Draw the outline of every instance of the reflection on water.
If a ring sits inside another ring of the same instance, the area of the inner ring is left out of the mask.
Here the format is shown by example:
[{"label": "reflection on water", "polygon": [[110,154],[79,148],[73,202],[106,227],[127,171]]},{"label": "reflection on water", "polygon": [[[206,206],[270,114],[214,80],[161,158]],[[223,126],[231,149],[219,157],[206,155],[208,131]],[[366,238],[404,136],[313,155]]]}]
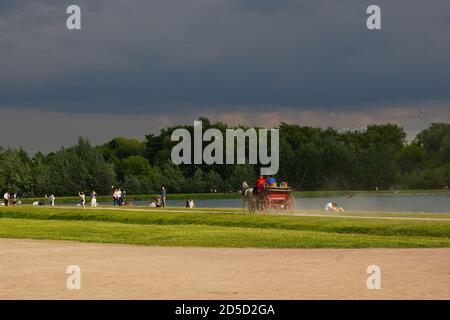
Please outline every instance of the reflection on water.
[{"label": "reflection on water", "polygon": [[[450,212],[450,196],[444,195],[372,195],[370,196],[355,196],[351,198],[341,197],[332,197],[296,198],[296,208],[302,210],[308,209],[317,210],[322,210],[327,202],[333,201],[338,203],[338,205],[349,211],[375,211],[398,212],[439,212],[446,213]],[[194,198],[196,207],[200,208],[205,207],[215,208],[220,207],[230,207],[235,208],[242,207],[242,199],[228,199],[196,200]],[[184,207],[186,200],[167,200],[168,206]],[[147,206],[149,201],[130,201],[134,205]]]}]

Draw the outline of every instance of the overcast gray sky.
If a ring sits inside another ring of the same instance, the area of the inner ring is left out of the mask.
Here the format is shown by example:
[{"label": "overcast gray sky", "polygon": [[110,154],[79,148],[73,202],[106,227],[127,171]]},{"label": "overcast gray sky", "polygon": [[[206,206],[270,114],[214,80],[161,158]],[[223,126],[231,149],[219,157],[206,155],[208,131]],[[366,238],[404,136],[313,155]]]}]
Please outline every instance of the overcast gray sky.
[{"label": "overcast gray sky", "polygon": [[[203,115],[232,124],[244,124],[271,127],[281,121],[322,127],[357,128],[372,123],[393,122],[403,125],[411,137],[419,130],[418,109],[424,106],[426,124],[439,121],[448,122],[450,115],[450,0],[398,0],[394,1],[328,0],[302,1],[296,0],[70,0],[1,0],[0,8],[0,146],[21,146],[30,151],[42,150],[47,152],[75,142],[77,136],[87,136],[96,144],[120,135],[140,138],[169,124],[188,123]],[[370,32],[366,27],[366,7],[371,4],[379,4],[382,11],[382,30]],[[66,7],[71,4],[79,4],[82,12],[82,31],[69,31],[66,27]]]}]

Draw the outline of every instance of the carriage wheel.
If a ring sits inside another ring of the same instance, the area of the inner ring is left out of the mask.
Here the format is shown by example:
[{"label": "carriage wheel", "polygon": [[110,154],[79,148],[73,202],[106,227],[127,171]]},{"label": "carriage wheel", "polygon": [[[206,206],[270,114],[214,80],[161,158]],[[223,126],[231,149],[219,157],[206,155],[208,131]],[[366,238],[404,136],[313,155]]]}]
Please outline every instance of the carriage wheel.
[{"label": "carriage wheel", "polygon": [[248,204],[249,212],[254,213],[256,211],[256,207],[257,205],[256,201],[253,196],[253,198],[248,201]]},{"label": "carriage wheel", "polygon": [[287,201],[286,208],[287,210],[291,210],[295,209],[295,199],[293,195],[291,194],[288,199]]},{"label": "carriage wheel", "polygon": [[262,209],[265,210],[269,210],[271,207],[271,201],[269,197],[269,196],[265,195],[262,201]]}]

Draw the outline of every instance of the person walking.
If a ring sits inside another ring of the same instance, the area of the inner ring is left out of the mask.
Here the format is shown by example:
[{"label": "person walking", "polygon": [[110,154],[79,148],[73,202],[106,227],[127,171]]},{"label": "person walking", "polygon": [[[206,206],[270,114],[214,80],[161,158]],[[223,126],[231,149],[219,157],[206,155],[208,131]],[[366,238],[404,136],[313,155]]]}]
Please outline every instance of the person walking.
[{"label": "person walking", "polygon": [[162,207],[166,207],[166,190],[164,186],[162,186],[160,190],[160,198],[161,196]]},{"label": "person walking", "polygon": [[86,200],[84,192],[79,192],[80,201],[80,205],[84,208],[82,209],[85,209],[85,204]]}]

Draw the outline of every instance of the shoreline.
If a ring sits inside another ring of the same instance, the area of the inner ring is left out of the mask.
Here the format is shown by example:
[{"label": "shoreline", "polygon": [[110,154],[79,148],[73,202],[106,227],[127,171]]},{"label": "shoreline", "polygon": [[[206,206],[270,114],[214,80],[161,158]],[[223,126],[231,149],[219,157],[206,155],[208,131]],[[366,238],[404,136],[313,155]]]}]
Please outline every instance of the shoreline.
[{"label": "shoreline", "polygon": [[[412,189],[410,190],[386,190],[372,191],[365,190],[326,191],[294,191],[294,196],[298,198],[311,198],[339,196],[348,196],[352,197],[357,196],[370,196],[381,195],[385,196],[406,195],[435,195],[450,196],[450,190],[441,189],[419,190]],[[213,193],[167,194],[167,200],[184,200],[191,198],[198,200],[238,199],[242,196],[237,192],[232,192],[228,193]],[[130,201],[145,201],[153,199],[157,197],[156,193],[147,195],[128,195],[127,198]],[[76,202],[80,199],[78,196],[57,196],[58,203],[71,202]],[[21,198],[22,203],[29,204],[35,201],[49,201],[44,197],[33,197],[31,198]],[[96,197],[99,202],[107,202],[111,200],[111,196],[103,196],[105,195]]]}]

